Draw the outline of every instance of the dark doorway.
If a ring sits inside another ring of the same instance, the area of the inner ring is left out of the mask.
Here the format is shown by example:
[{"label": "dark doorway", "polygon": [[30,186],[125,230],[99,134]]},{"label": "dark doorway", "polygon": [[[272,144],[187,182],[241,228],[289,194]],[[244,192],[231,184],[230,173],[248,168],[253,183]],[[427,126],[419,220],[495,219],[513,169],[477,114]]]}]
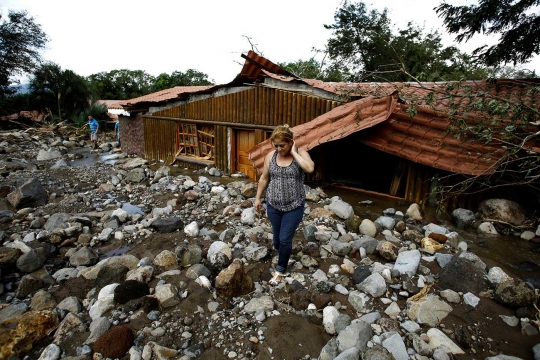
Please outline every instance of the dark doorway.
[{"label": "dark doorway", "polygon": [[363,144],[360,140],[361,133],[357,133],[342,139],[327,143],[321,146],[321,154],[323,158],[325,173],[325,179],[328,181],[375,192],[393,195],[399,197],[404,197],[407,177],[408,163],[407,161],[398,157],[377,150]]}]

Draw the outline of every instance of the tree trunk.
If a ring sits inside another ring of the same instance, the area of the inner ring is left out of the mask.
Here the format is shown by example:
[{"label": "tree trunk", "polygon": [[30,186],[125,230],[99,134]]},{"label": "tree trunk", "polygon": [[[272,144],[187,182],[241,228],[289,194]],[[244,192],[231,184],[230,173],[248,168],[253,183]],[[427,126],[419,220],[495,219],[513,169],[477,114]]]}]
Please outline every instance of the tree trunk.
[{"label": "tree trunk", "polygon": [[60,102],[61,95],[59,92],[57,97],[58,101],[58,107],[59,117],[59,121],[62,121],[61,115],[61,111]]}]

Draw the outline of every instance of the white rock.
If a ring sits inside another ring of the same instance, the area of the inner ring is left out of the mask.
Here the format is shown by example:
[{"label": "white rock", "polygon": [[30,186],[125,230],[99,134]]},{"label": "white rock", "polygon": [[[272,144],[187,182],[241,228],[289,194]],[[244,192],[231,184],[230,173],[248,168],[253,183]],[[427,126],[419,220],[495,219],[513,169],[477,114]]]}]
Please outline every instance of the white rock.
[{"label": "white rock", "polygon": [[334,201],[328,205],[328,209],[336,214],[339,218],[343,219],[347,219],[354,213],[353,209],[351,205],[341,200],[336,200]]},{"label": "white rock", "polygon": [[407,274],[412,277],[414,275],[415,275],[421,260],[421,253],[417,250],[411,250],[405,251],[399,253],[394,265],[394,270],[398,270],[400,274]]},{"label": "white rock", "polygon": [[464,303],[473,307],[474,308],[476,308],[480,300],[480,298],[469,292],[465,294],[464,293],[463,299]]},{"label": "white rock", "polygon": [[495,287],[502,282],[506,280],[511,280],[512,278],[508,275],[499,267],[492,267],[488,272],[488,279],[493,287]]},{"label": "white rock", "polygon": [[161,307],[166,308],[174,306],[180,303],[180,299],[179,297],[177,288],[171,284],[163,284],[165,285],[156,286],[155,291],[155,295],[159,302]]},{"label": "white rock", "polygon": [[232,258],[232,254],[231,250],[228,245],[224,242],[220,241],[214,241],[211,245],[208,251],[207,255],[207,259],[211,258],[213,254],[220,252],[224,254],[230,259]]},{"label": "white rock", "polygon": [[394,301],[386,308],[385,313],[386,314],[392,319],[396,319],[399,314],[400,314],[401,310],[399,307],[399,305]]},{"label": "white rock", "polygon": [[337,332],[336,333],[336,328],[335,326],[339,316],[339,311],[333,306],[328,306],[323,309],[323,323],[324,329],[327,333],[331,335],[335,335]]},{"label": "white rock", "polygon": [[97,319],[111,310],[115,308],[115,303],[113,298],[111,297],[106,297],[102,299],[98,299],[92,306],[89,311],[89,314],[92,319],[93,320]]},{"label": "white rock", "polygon": [[256,215],[254,206],[243,210],[241,216],[241,220],[242,224],[251,225],[253,225],[255,222]]},{"label": "white rock", "polygon": [[115,288],[119,285],[118,283],[115,283],[107,285],[101,289],[98,295],[98,300],[103,299],[109,297],[109,298],[113,298],[114,296],[114,292]]},{"label": "white rock", "polygon": [[421,214],[420,206],[418,204],[414,203],[410,205],[406,212],[409,218],[417,221],[422,221],[423,219],[422,215]]},{"label": "white rock", "polygon": [[197,222],[195,221],[192,222],[184,227],[184,233],[189,236],[192,237],[198,236],[199,232],[199,227]]},{"label": "white rock", "polygon": [[359,227],[359,233],[363,235],[366,235],[370,237],[375,237],[377,233],[377,230],[375,225],[371,220],[367,219],[363,219]]},{"label": "white rock", "polygon": [[326,274],[320,269],[318,269],[312,276],[314,280],[319,281],[317,282],[328,281],[328,278]]},{"label": "white rock", "polygon": [[61,354],[61,350],[59,346],[53,343],[51,343],[44,349],[39,358],[39,360],[55,360],[60,359]]},{"label": "white rock", "polygon": [[157,208],[157,207],[152,210],[152,217],[157,217],[165,215],[170,215],[168,214],[172,213],[173,209],[171,205],[169,205],[163,208]]},{"label": "white rock", "polygon": [[495,235],[498,234],[498,233],[494,226],[491,222],[483,222],[477,227],[478,232],[486,234],[491,234]]},{"label": "white rock", "polygon": [[498,315],[507,325],[514,327],[518,325],[519,324],[519,320],[517,317],[513,316]]},{"label": "white rock", "polygon": [[345,287],[340,284],[337,284],[334,289],[337,292],[344,295],[348,295],[349,293],[349,292]]},{"label": "white rock", "polygon": [[122,223],[126,222],[128,218],[128,214],[125,210],[121,209],[117,209],[112,212],[111,217],[112,217],[116,216],[121,223]]},{"label": "white rock", "polygon": [[429,340],[428,345],[434,349],[438,348],[439,346],[443,348],[447,353],[451,353],[454,355],[459,355],[464,354],[464,351],[449,338],[441,331],[435,328],[431,328],[427,333]]}]

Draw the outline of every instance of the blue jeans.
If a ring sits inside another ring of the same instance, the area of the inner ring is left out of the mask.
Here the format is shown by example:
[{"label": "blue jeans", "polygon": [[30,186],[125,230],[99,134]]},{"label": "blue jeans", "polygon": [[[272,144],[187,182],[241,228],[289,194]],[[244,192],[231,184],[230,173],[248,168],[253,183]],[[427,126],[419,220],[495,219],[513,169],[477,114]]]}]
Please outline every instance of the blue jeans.
[{"label": "blue jeans", "polygon": [[277,210],[267,203],[267,215],[271,223],[273,231],[273,246],[278,252],[278,263],[276,266],[276,270],[280,272],[285,272],[287,268],[289,259],[292,252],[292,240],[296,230],[303,217],[304,209],[304,203],[295,209],[285,212]]}]

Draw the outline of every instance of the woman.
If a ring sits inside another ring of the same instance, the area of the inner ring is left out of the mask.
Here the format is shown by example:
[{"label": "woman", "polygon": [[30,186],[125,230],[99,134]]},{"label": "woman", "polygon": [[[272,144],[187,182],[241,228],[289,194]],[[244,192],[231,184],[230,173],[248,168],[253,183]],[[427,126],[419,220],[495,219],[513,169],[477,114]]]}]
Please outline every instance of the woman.
[{"label": "woman", "polygon": [[266,197],[267,205],[267,214],[273,229],[273,248],[278,251],[278,262],[275,273],[269,283],[276,286],[283,278],[292,252],[292,241],[295,232],[303,216],[305,200],[304,178],[306,172],[311,174],[314,170],[314,164],[307,151],[296,147],[292,132],[287,125],[275,127],[270,139],[275,150],[270,152],[265,158],[263,171],[260,179],[254,206],[257,211],[262,211],[261,197],[264,190],[268,185]]}]

